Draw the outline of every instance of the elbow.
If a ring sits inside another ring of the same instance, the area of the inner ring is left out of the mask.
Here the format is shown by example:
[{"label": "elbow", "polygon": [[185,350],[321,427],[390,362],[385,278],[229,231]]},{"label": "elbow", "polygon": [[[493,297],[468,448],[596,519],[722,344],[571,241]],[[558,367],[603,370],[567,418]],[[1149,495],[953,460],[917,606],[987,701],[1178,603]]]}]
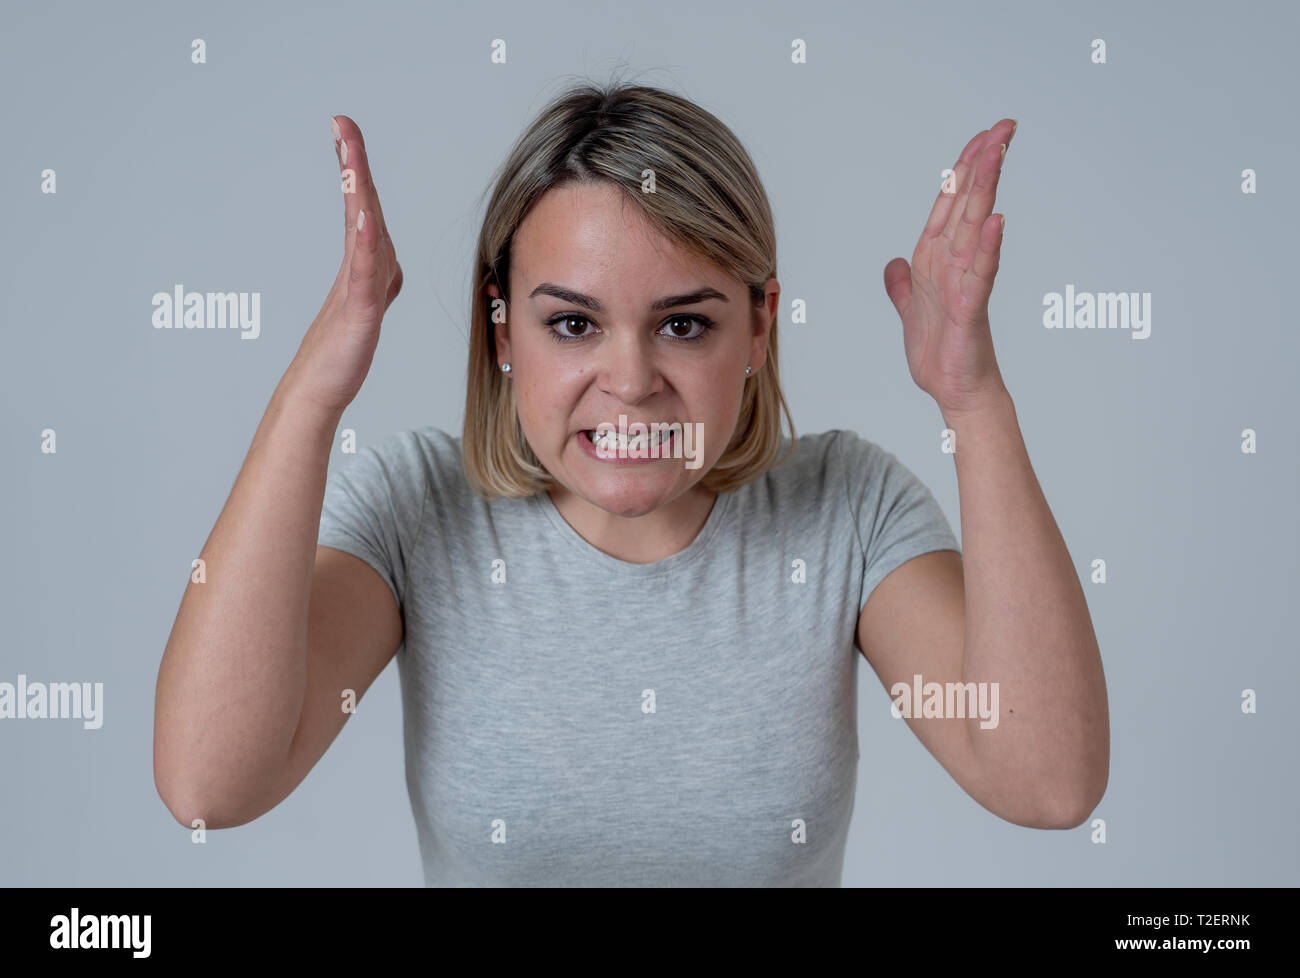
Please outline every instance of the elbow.
[{"label": "elbow", "polygon": [[165,792],[159,788],[159,795],[165,807],[181,827],[189,829],[204,829],[211,827],[208,820],[202,816],[203,806],[189,802],[188,796],[178,795],[173,792]]},{"label": "elbow", "polygon": [[254,816],[241,817],[225,811],[203,799],[197,792],[189,792],[163,787],[156,777],[155,781],[159,796],[166,808],[179,825],[190,830],[207,830],[229,828],[251,821]]},{"label": "elbow", "polygon": [[1057,766],[1050,778],[1044,777],[1043,781],[1047,787],[1040,795],[1042,802],[1037,827],[1048,829],[1074,829],[1085,823],[1100,804],[1108,787],[1110,750],[1108,729],[1103,726],[1100,734],[1092,736],[1080,747],[1070,763]]},{"label": "elbow", "polygon": [[183,766],[167,762],[156,747],[154,759],[154,776],[155,788],[161,801],[178,824],[189,830],[204,830],[234,827],[252,820],[255,816],[241,816],[216,800],[191,778],[182,775]]},{"label": "elbow", "polygon": [[1034,826],[1038,828],[1065,830],[1076,828],[1085,823],[1101,802],[1108,785],[1109,768],[1108,762],[1097,770],[1073,781],[1069,788],[1056,791],[1046,800],[1041,814]]},{"label": "elbow", "polygon": [[199,801],[197,794],[182,783],[175,777],[173,772],[163,765],[155,751],[154,770],[155,788],[161,801],[172,816],[180,825],[188,829],[216,827],[203,813],[207,807]]}]

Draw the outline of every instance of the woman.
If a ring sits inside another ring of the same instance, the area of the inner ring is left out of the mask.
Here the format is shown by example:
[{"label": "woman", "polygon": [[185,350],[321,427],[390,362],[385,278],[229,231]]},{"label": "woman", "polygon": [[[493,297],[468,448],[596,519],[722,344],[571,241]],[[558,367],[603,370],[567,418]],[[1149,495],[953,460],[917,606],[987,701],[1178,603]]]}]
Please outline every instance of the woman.
[{"label": "woman", "polygon": [[778,380],[776,244],[770,207],[749,156],[727,127],[695,104],[652,87],[579,87],[548,104],[510,153],[487,206],[475,268],[466,416],[460,439],[430,427],[404,431],[364,450],[327,480],[328,453],[340,418],[367,375],[384,314],[403,282],[357,126],[343,115],[332,121],[345,186],[346,252],[334,286],[274,395],[232,493],[202,553],[207,579],[187,589],[159,672],[154,765],[159,794],[182,825],[235,826],[267,812],[297,786],[337,735],[353,705],[396,652],[403,694],[407,777],[428,885],[838,885],[856,785],[856,667],[861,649],[920,739],[972,798],[1021,826],[1078,826],[1105,792],[1109,746],[1105,678],[1081,586],[1032,471],[992,350],[987,305],[1000,250],[1001,218],[991,213],[1002,156],[1015,124],[1005,119],[967,144],[911,258],[887,265],[884,284],[902,319],[911,376],[938,404],[955,445],[966,561],[934,497],[893,455],[846,429],[796,437]]}]

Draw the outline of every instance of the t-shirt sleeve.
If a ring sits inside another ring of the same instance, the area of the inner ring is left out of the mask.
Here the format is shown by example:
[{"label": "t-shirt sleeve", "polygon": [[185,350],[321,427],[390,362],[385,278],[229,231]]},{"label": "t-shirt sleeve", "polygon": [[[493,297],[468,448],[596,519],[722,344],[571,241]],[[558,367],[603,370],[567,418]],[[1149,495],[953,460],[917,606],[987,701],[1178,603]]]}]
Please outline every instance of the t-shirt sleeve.
[{"label": "t-shirt sleeve", "polygon": [[862,573],[862,585],[858,609],[860,614],[875,587],[893,570],[908,560],[921,554],[939,550],[961,551],[959,543],[943,511],[927,486],[892,454],[852,431],[842,430],[839,441],[850,506],[855,518]]},{"label": "t-shirt sleeve", "polygon": [[355,555],[373,568],[388,585],[404,613],[408,563],[423,517],[427,487],[422,475],[419,446],[413,432],[401,432],[350,455],[336,456],[331,463],[324,496],[317,543]]}]

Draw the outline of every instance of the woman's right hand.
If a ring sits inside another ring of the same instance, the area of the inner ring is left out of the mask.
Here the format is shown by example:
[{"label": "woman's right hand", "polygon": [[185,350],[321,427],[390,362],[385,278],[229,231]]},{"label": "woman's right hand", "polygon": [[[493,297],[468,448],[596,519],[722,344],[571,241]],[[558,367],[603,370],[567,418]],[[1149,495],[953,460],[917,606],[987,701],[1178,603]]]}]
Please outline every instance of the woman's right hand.
[{"label": "woman's right hand", "polygon": [[321,310],[309,328],[286,375],[293,396],[303,398],[334,414],[341,414],[357,394],[369,370],[378,341],[383,315],[400,291],[403,279],[375,188],[361,131],[349,116],[333,116],[334,141],[344,188],[351,170],[355,192],[345,192],[345,246],[341,267]]}]

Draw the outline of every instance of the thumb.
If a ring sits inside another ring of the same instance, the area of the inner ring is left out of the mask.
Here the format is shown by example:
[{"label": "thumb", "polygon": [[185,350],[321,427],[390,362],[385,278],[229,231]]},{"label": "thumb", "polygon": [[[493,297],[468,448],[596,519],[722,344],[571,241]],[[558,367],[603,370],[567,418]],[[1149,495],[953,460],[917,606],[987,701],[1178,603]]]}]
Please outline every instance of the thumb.
[{"label": "thumb", "polygon": [[884,273],[884,280],[886,292],[893,303],[900,316],[905,317],[910,306],[912,289],[911,284],[911,271],[908,262],[900,257],[894,259],[885,266]]},{"label": "thumb", "polygon": [[399,262],[394,261],[395,271],[392,279],[389,285],[386,297],[386,309],[390,306],[400,292],[403,284],[403,273]]}]

